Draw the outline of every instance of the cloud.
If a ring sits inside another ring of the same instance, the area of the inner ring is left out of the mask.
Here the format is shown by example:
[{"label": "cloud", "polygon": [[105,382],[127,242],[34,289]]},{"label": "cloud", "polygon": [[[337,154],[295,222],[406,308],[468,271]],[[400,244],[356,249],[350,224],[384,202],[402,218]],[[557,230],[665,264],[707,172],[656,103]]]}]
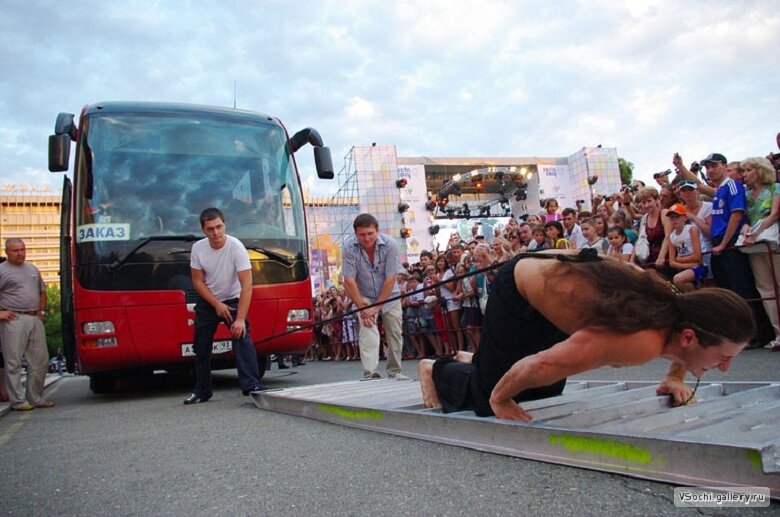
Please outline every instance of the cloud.
[{"label": "cloud", "polygon": [[[280,116],[291,133],[303,127],[316,127],[332,148],[337,169],[351,146],[377,143],[396,145],[400,155],[459,156],[567,156],[584,145],[614,146],[643,173],[666,169],[673,151],[699,157],[716,148],[730,156],[765,154],[773,146],[780,92],[775,56],[780,44],[780,19],[775,1],[755,0],[736,3],[723,0],[679,2],[567,1],[552,4],[536,0],[432,1],[328,0],[316,3],[212,1],[171,3],[134,1],[120,3],[91,0],[61,6],[42,0],[4,2],[0,23],[5,43],[0,58],[0,136],[4,162],[0,183],[26,178],[59,185],[60,177],[46,172],[46,140],[58,111],[79,112],[84,104],[105,100],[154,100],[236,106]],[[296,157],[307,179],[314,169],[310,150]],[[318,190],[335,188],[334,182],[314,181]]]}]

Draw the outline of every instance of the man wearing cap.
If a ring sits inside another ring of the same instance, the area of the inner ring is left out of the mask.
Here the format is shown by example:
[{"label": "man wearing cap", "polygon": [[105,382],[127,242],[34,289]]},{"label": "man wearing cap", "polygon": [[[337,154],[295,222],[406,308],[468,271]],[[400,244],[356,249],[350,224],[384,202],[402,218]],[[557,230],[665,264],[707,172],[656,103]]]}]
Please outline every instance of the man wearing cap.
[{"label": "man wearing cap", "polygon": [[[380,234],[378,230],[378,222],[373,215],[365,213],[357,216],[353,223],[355,235],[347,238],[342,246],[342,273],[347,294],[361,312],[359,314],[359,329],[358,338],[364,379],[376,379],[382,376],[377,372],[379,357],[380,336],[377,325],[377,315],[381,312],[388,347],[387,370],[388,377],[400,380],[406,380],[410,378],[402,374],[402,339],[401,335],[402,315],[401,304],[399,300],[383,303],[389,298],[398,296],[400,292],[396,278],[401,265],[398,246],[395,240],[386,235]],[[380,304],[370,308],[365,308],[375,303]]]},{"label": "man wearing cap", "polygon": [[[5,362],[6,383],[12,410],[22,411],[55,406],[53,403],[42,398],[48,359],[44,326],[46,299],[45,285],[37,268],[26,262],[26,247],[24,242],[17,238],[9,238],[5,246],[7,260],[0,265],[0,334]],[[26,358],[28,366],[26,388],[22,384],[22,357]]]}]

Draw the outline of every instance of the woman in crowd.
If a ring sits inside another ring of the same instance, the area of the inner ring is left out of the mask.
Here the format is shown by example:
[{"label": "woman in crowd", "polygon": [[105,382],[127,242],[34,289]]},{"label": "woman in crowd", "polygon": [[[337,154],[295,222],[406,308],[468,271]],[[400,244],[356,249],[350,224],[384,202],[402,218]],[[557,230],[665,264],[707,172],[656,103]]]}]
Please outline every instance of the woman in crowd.
[{"label": "woman in crowd", "polygon": [[520,231],[519,226],[509,232],[507,236],[507,239],[510,244],[510,254],[513,256],[519,253],[525,252],[526,249],[522,242],[520,238]]},{"label": "woman in crowd", "polygon": [[[477,297],[481,313],[484,314],[490,290],[490,285],[493,279],[492,272],[476,274],[477,280]],[[474,264],[477,269],[481,270],[486,268],[495,263],[495,258],[491,253],[491,249],[487,244],[481,243],[475,249]]]},{"label": "woman in crowd", "polygon": [[[746,187],[748,224],[741,229],[745,245],[754,245],[763,231],[773,226],[777,227],[780,214],[780,186],[776,181],[776,175],[771,163],[766,158],[752,157],[741,162]],[[780,321],[776,296],[778,286],[775,280],[780,273],[780,256],[776,253],[768,253],[763,249],[748,255],[758,291],[763,299],[764,307],[775,332],[775,339],[766,346],[774,351],[780,351]],[[777,252],[777,241],[773,249]]]},{"label": "woman in crowd", "polygon": [[[462,308],[461,327],[465,329],[465,333],[472,345],[472,351],[476,351],[479,341],[479,335],[482,324],[481,317],[481,313],[478,304],[476,281],[476,274],[468,277],[462,278],[458,281],[458,287],[456,291],[456,297],[461,303]],[[473,270],[464,263],[456,265],[455,274],[460,277]]]},{"label": "woman in crowd", "polygon": [[658,191],[654,188],[648,187],[641,190],[638,195],[639,201],[644,213],[641,219],[639,235],[643,235],[643,229],[649,244],[650,253],[646,260],[639,260],[636,256],[636,246],[631,258],[632,262],[649,267],[655,267],[657,261],[661,253],[665,238],[668,232],[666,225],[671,226],[670,220],[664,221],[664,215],[667,210],[661,208]]},{"label": "woman in crowd", "polygon": [[[439,302],[435,317],[436,326],[440,332],[439,336],[445,353],[452,353],[451,339],[455,339],[450,335],[448,320],[446,313],[446,307],[441,295],[440,288],[435,288],[437,298]],[[444,275],[448,268],[447,261],[444,255],[440,253],[436,257],[434,261],[435,270],[431,276],[432,283],[436,284],[442,281]]]},{"label": "woman in crowd", "polygon": [[608,223],[606,218],[602,215],[598,214],[593,217],[595,224],[596,232],[599,237],[606,239],[607,235]]},{"label": "woman in crowd", "polygon": [[495,237],[491,245],[494,254],[498,262],[506,262],[512,257],[511,246],[508,241],[500,237]]},{"label": "woman in crowd", "polygon": [[[460,326],[461,310],[461,303],[453,297],[457,286],[457,280],[450,280],[455,276],[454,271],[454,256],[452,250],[448,250],[445,255],[444,262],[448,265],[440,277],[441,281],[445,282],[439,288],[442,309],[447,337],[447,352],[453,355],[458,351],[463,349],[463,338]],[[438,274],[439,260],[437,259],[437,272]]]}]

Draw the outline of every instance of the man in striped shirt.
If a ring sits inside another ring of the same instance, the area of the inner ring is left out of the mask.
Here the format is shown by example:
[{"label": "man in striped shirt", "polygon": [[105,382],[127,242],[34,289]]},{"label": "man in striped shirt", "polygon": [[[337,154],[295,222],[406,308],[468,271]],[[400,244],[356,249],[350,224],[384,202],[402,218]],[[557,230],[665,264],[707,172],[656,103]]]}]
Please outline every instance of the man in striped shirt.
[{"label": "man in striped shirt", "polygon": [[[354,235],[347,238],[342,246],[342,273],[347,294],[361,311],[359,315],[359,329],[358,338],[364,379],[376,379],[382,376],[377,372],[379,356],[380,337],[377,325],[377,314],[381,313],[388,348],[387,359],[387,377],[402,380],[410,379],[402,373],[401,359],[402,349],[402,308],[399,300],[386,303],[381,303],[400,294],[396,279],[396,275],[401,265],[398,246],[394,239],[378,232],[378,221],[371,214],[359,214],[353,222]],[[363,309],[375,303],[381,305]]]}]

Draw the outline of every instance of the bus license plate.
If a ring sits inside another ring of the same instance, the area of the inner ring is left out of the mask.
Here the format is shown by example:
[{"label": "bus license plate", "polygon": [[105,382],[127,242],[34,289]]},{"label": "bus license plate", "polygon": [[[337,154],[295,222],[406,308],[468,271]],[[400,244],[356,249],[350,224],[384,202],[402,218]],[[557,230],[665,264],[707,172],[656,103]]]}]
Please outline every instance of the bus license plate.
[{"label": "bus license plate", "polygon": [[[228,340],[223,340],[221,341],[214,341],[212,347],[212,354],[220,354],[232,351],[232,341]],[[194,347],[192,343],[181,345],[182,349],[182,356],[185,357],[191,356],[195,356]]]}]

